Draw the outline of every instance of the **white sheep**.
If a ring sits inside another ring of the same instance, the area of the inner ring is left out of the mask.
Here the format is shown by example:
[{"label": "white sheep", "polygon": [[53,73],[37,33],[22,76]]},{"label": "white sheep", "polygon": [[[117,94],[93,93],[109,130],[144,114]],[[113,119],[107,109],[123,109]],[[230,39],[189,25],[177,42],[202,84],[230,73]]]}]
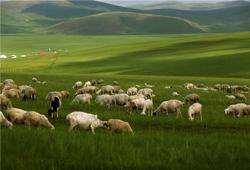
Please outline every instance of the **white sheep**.
[{"label": "white sheep", "polygon": [[111,105],[113,101],[113,96],[112,95],[105,94],[97,96],[95,101],[97,101],[95,102],[101,105],[111,106]]},{"label": "white sheep", "polygon": [[72,88],[74,89],[78,89],[82,87],[83,85],[82,81],[76,81]]},{"label": "white sheep", "polygon": [[177,100],[169,100],[167,101],[163,101],[158,108],[154,111],[153,115],[157,115],[157,113],[166,112],[168,116],[169,111],[170,112],[175,112],[177,113],[177,117],[176,118],[180,117],[178,116],[181,115],[181,108],[184,104],[184,102]]},{"label": "white sheep", "polygon": [[129,89],[128,87],[127,93],[129,96],[136,95],[138,91],[139,90],[135,87],[130,87]]},{"label": "white sheep", "polygon": [[12,128],[13,124],[7,120],[1,111],[0,112],[0,125],[4,127],[6,127],[10,129]]},{"label": "white sheep", "polygon": [[193,121],[194,120],[194,116],[197,114],[201,115],[200,116],[201,122],[202,120],[202,105],[199,103],[196,103],[192,104],[190,107],[189,105],[188,111],[188,115],[190,120]]},{"label": "white sheep", "polygon": [[7,116],[12,123],[19,123],[23,124],[24,122],[24,115],[25,115],[27,111],[17,108],[10,108],[6,110],[6,112]]},{"label": "white sheep", "polygon": [[82,104],[86,103],[90,104],[91,103],[92,95],[90,94],[80,94],[76,96],[72,101],[72,103]]}]

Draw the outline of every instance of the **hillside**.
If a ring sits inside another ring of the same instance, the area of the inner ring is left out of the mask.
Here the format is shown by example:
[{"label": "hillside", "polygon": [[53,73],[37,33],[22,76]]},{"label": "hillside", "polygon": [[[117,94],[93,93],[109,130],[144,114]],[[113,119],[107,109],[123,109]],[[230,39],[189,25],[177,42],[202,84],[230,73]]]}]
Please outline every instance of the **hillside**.
[{"label": "hillside", "polygon": [[206,31],[198,24],[193,22],[182,18],[161,16],[155,15],[143,14],[124,12],[111,12],[109,13],[104,13],[81,18],[57,24],[49,29],[50,34],[51,33],[78,34],[154,34],[175,33],[197,33]]}]

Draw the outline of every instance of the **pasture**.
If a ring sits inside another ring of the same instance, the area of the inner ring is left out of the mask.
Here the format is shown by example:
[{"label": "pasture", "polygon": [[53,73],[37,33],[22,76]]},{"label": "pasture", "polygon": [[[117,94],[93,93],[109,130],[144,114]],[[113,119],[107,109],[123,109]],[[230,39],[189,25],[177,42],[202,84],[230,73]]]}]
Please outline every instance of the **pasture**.
[{"label": "pasture", "polygon": [[[206,92],[199,90],[186,90],[181,86],[186,82],[203,83],[209,86],[219,83],[246,85],[250,86],[249,76],[250,33],[236,33],[228,34],[157,36],[69,36],[40,35],[32,36],[23,35],[15,36],[11,35],[2,36],[1,47],[1,53],[9,55],[14,54],[19,56],[24,54],[28,57],[22,58],[1,60],[1,81],[7,78],[12,78],[18,85],[30,84],[38,91],[38,98],[34,101],[23,101],[12,99],[13,106],[27,110],[34,110],[47,115],[49,104],[44,98],[49,91],[60,90],[69,90],[71,94],[70,98],[63,100],[62,107],[59,112],[59,118],[49,119],[56,128],[53,132],[45,128],[33,128],[29,130],[25,125],[14,125],[12,130],[1,128],[1,169],[154,169],[249,169],[250,133],[250,117],[235,118],[224,115],[224,109],[229,105],[241,101],[225,99],[226,92]],[[94,101],[89,105],[70,104],[76,91],[71,88],[76,80],[86,81],[94,79],[105,79],[104,84],[111,84],[114,80],[119,81],[120,85],[124,89],[136,84],[142,85],[146,82],[155,86],[153,89],[156,96],[154,100],[154,110],[162,101],[176,98],[182,100],[185,95],[195,92],[200,95],[203,106],[203,121],[197,120],[190,122],[187,116],[187,106],[182,107],[182,118],[176,119],[176,114],[165,115],[161,114],[155,117],[143,116],[136,113],[128,114],[125,108],[120,106],[112,107],[99,106]],[[106,129],[97,129],[95,135],[85,131],[75,130],[71,132],[67,131],[69,126],[65,119],[66,114],[77,110],[97,114],[103,121],[112,118],[118,118],[129,122],[134,130],[135,136],[116,134],[110,134]],[[31,79],[34,75],[41,80],[48,81],[46,85],[33,83]],[[45,55],[38,54],[50,48],[54,49],[57,53],[51,52]],[[175,90],[183,96],[174,97],[170,94]],[[168,85],[172,85],[173,89],[164,89]],[[250,103],[249,94],[246,103]]]}]

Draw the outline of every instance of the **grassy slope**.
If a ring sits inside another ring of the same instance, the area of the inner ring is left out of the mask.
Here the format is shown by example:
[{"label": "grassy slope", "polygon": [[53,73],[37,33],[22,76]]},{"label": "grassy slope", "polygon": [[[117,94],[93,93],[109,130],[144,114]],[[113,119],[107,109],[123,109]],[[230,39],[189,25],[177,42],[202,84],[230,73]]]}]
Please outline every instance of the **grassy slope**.
[{"label": "grassy slope", "polygon": [[[195,90],[188,91],[180,87],[184,82],[203,83],[210,86],[216,83],[245,84],[250,87],[248,66],[249,58],[241,54],[249,50],[249,33],[242,33],[238,34],[231,34],[180,36],[31,36],[2,36],[2,52],[6,54],[30,54],[34,52],[43,51],[50,47],[58,50],[57,58],[53,55],[45,57],[30,56],[26,58],[1,60],[1,79],[12,78],[19,84],[30,84],[38,90],[38,99],[32,102],[24,102],[12,99],[14,106],[28,110],[35,110],[45,115],[50,104],[44,101],[47,92],[55,90],[68,90],[73,94],[72,84],[77,80],[105,79],[105,84],[111,84],[114,80],[118,80],[124,89],[134,84],[142,85],[146,82],[155,85],[154,90],[156,96],[154,100],[154,109],[163,101],[173,98],[171,95],[172,91],[177,91],[183,95],[195,92],[200,95],[203,106],[203,122],[196,120],[192,122],[187,121],[186,106],[182,109],[183,118],[177,120],[172,113],[168,117],[163,114],[158,117],[144,117],[136,114],[128,115],[123,107],[114,107],[108,108],[96,105],[94,101],[89,105],[70,105],[73,95],[64,101],[60,113],[60,118],[51,121],[57,129],[53,132],[40,128],[34,128],[30,130],[22,125],[15,126],[13,130],[1,129],[1,169],[149,169],[156,168],[161,169],[249,169],[249,142],[250,137],[249,128],[249,117],[238,119],[224,116],[223,109],[230,104],[237,102],[226,99],[223,92],[212,92],[208,93]],[[89,133],[77,130],[67,134],[68,123],[64,121],[67,114],[74,110],[79,110],[97,114],[102,119],[119,118],[130,122],[135,132],[135,136],[121,135],[111,135],[106,131],[101,129],[97,130],[95,137]],[[33,75],[48,82],[45,86],[30,82]],[[171,61],[193,63],[189,70],[185,70],[186,65],[170,65]],[[223,55],[233,54],[231,62],[226,62],[228,58],[223,59]],[[213,76],[213,78],[201,77],[190,77],[198,74],[202,76]],[[196,59],[205,59],[203,63],[194,63]],[[165,85],[173,85],[174,89],[164,89]],[[211,59],[212,64],[207,64],[207,59]],[[214,64],[218,64],[218,68],[214,71]],[[165,76],[172,75],[177,72],[179,76]],[[250,102],[248,93],[246,103]],[[230,67],[230,63],[235,63],[234,67]],[[242,55],[245,60],[238,60]],[[234,72],[236,79],[231,77]],[[131,68],[135,72],[128,72]],[[154,76],[149,76],[149,71]],[[183,97],[175,97],[182,100]],[[217,61],[222,58],[222,62]]]},{"label": "grassy slope", "polygon": [[50,28],[49,31],[53,33],[72,34],[83,34],[87,35],[92,34],[96,35],[101,34],[159,34],[170,33],[168,34],[177,33],[197,33],[206,31],[200,25],[191,21],[176,17],[171,17],[155,15],[142,14],[127,12],[110,12],[108,13],[104,13],[80,18],[73,20],[60,23]]},{"label": "grassy slope", "polygon": [[[171,37],[167,36],[92,36],[35,36],[36,43],[34,45],[34,37],[25,37],[5,36],[1,39],[3,43],[2,48],[2,54],[16,54],[20,55],[24,54],[31,55],[31,57],[17,59],[15,64],[11,59],[2,61],[2,69],[4,73],[11,67],[22,70],[26,72],[33,69],[42,73],[48,68],[50,72],[81,73],[129,74],[150,75],[169,75],[184,76],[237,77],[245,77],[249,78],[249,66],[244,63],[249,63],[248,57],[249,55],[249,33],[239,33],[235,34],[202,35],[186,36],[175,36]],[[33,52],[45,51],[49,48],[60,50],[59,53],[50,55],[45,57],[34,56]],[[18,47],[14,51],[12,47]]]}]

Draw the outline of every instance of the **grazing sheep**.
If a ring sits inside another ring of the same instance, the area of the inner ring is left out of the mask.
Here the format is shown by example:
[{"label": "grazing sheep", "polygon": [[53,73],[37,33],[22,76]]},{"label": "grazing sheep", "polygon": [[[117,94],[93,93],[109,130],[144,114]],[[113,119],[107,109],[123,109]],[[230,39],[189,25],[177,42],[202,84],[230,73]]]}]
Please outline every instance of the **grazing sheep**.
[{"label": "grazing sheep", "polygon": [[0,112],[0,124],[3,128],[4,127],[11,129],[13,125],[12,123],[7,120],[1,111]]},{"label": "grazing sheep", "polygon": [[98,87],[94,86],[89,86],[85,87],[78,89],[75,95],[89,93],[91,94],[96,92],[98,89]]},{"label": "grazing sheep", "polygon": [[104,80],[100,79],[98,81],[97,79],[97,84],[101,84],[104,83]]},{"label": "grazing sheep", "polygon": [[1,94],[0,95],[0,109],[3,110],[7,109],[12,107],[12,104],[9,98],[8,99],[5,95]]},{"label": "grazing sheep", "polygon": [[50,101],[56,96],[60,98],[62,101],[62,96],[61,92],[55,91],[51,91],[53,92],[49,92],[46,97],[46,99]]},{"label": "grazing sheep", "polygon": [[32,80],[33,82],[37,82],[39,80],[35,77],[33,77]]},{"label": "grazing sheep", "polygon": [[94,135],[95,133],[95,129],[98,128],[107,128],[107,121],[103,121],[99,119],[98,119],[97,115],[95,115],[88,113],[76,111],[71,113],[66,116],[66,120],[69,121],[70,125],[69,131],[73,130],[76,126],[77,127],[81,129],[87,130],[91,130]]},{"label": "grazing sheep", "polygon": [[111,105],[113,101],[113,96],[106,94],[102,95],[97,96],[95,101],[97,101],[95,102],[101,105],[111,106]]},{"label": "grazing sheep", "polygon": [[24,124],[29,126],[33,125],[31,126],[41,126],[49,128],[52,130],[54,130],[55,129],[53,125],[51,124],[46,116],[34,111],[27,111],[24,116]]},{"label": "grazing sheep", "polygon": [[48,111],[48,115],[51,116],[52,119],[54,115],[55,112],[56,114],[58,119],[58,112],[61,106],[61,101],[59,97],[58,96],[54,96],[51,101],[50,107]]},{"label": "grazing sheep", "polygon": [[90,104],[91,103],[92,95],[90,94],[80,94],[76,96],[72,101],[72,103],[82,104],[86,103]]},{"label": "grazing sheep", "polygon": [[186,83],[185,82],[184,87],[189,90],[195,88],[195,85],[192,83]]},{"label": "grazing sheep", "polygon": [[11,88],[13,89],[5,90],[1,93],[4,94],[6,97],[11,98],[15,98],[19,99],[20,97],[20,90],[15,88]]},{"label": "grazing sheep", "polygon": [[14,80],[12,79],[5,79],[3,82],[4,85],[8,85],[15,84]]},{"label": "grazing sheep", "polygon": [[235,95],[236,99],[241,100],[246,100],[246,96],[244,94],[238,93]]},{"label": "grazing sheep", "polygon": [[248,105],[244,107],[243,110],[243,115],[250,115],[250,105]]},{"label": "grazing sheep", "polygon": [[74,89],[78,89],[82,87],[83,85],[82,81],[79,81],[75,82],[75,83],[72,88]]},{"label": "grazing sheep", "polygon": [[65,99],[69,97],[70,95],[70,93],[68,91],[64,90],[62,91],[60,91],[62,99]]},{"label": "grazing sheep", "polygon": [[99,94],[97,95],[102,94],[114,94],[114,90],[115,90],[113,86],[109,85],[105,85],[107,86],[102,86],[101,89],[96,92],[96,94]]},{"label": "grazing sheep", "polygon": [[206,88],[206,85],[202,83],[200,83],[195,86],[198,88]]},{"label": "grazing sheep", "polygon": [[5,84],[7,85],[3,85],[2,91],[6,90],[15,89],[19,89],[18,85],[14,84]]},{"label": "grazing sheep", "polygon": [[235,99],[237,98],[233,95],[225,95],[226,98],[231,99]]},{"label": "grazing sheep", "polygon": [[194,103],[199,102],[200,98],[199,95],[198,95],[194,93],[195,94],[190,94],[186,96],[185,95],[184,102],[186,104],[190,104]]},{"label": "grazing sheep", "polygon": [[144,95],[140,94],[135,94],[137,95],[129,96],[129,101],[131,101],[135,99],[141,98],[146,99],[146,97]]},{"label": "grazing sheep", "polygon": [[177,92],[172,92],[172,96],[182,96]]},{"label": "grazing sheep", "polygon": [[119,90],[122,90],[120,86],[115,85],[114,87],[113,85],[114,90],[113,93],[117,94],[121,91]]},{"label": "grazing sheep", "polygon": [[10,108],[6,110],[6,113],[9,120],[13,123],[18,123],[23,124],[24,122],[24,115],[25,115],[27,111],[17,108]]},{"label": "grazing sheep", "polygon": [[189,105],[188,111],[188,115],[190,120],[193,121],[194,120],[194,116],[197,114],[201,115],[200,116],[201,122],[202,120],[202,105],[199,103],[196,103],[192,104],[190,107]]},{"label": "grazing sheep", "polygon": [[146,115],[146,113],[150,113],[149,114],[151,117],[153,113],[153,101],[150,99],[148,99],[144,101],[143,110],[141,113],[142,115]]},{"label": "grazing sheep", "polygon": [[134,98],[136,99],[130,100],[126,103],[125,107],[128,108],[128,112],[130,113],[135,109],[136,109],[138,113],[139,109],[142,110],[141,114],[144,115],[146,115],[146,113],[149,113],[149,115],[152,115],[153,109],[153,103],[151,99],[138,98]]},{"label": "grazing sheep", "polygon": [[233,115],[235,118],[236,116],[239,117],[242,115],[243,115],[244,109],[247,105],[243,103],[239,103],[237,104],[231,105],[224,110],[226,116],[227,115]]},{"label": "grazing sheep", "polygon": [[21,99],[24,100],[31,100],[29,99],[34,100],[36,97],[36,90],[32,87],[28,86],[28,87],[22,89],[21,92]]},{"label": "grazing sheep", "polygon": [[109,129],[112,133],[130,133],[128,134],[134,135],[133,131],[129,123],[121,120],[119,119],[110,119],[107,121],[107,125]]},{"label": "grazing sheep", "polygon": [[114,95],[113,96],[113,101],[115,105],[119,105],[123,106],[124,105],[128,102],[129,98],[130,97],[126,94],[116,94]]},{"label": "grazing sheep", "polygon": [[138,94],[141,94],[148,98],[152,99],[153,91],[152,89],[148,88],[142,88],[144,89],[140,89],[138,92]]},{"label": "grazing sheep", "polygon": [[84,87],[91,86],[91,82],[90,81],[86,81],[83,86]]},{"label": "grazing sheep", "polygon": [[138,91],[139,90],[135,87],[130,87],[129,89],[128,87],[127,93],[129,96],[136,95]]},{"label": "grazing sheep", "polygon": [[162,112],[166,112],[168,116],[169,111],[170,112],[176,112],[177,114],[177,118],[178,118],[180,114],[181,116],[181,107],[185,104],[181,101],[177,100],[169,100],[167,101],[163,101],[160,105],[153,113],[153,115],[155,115],[156,117],[157,114]]}]

